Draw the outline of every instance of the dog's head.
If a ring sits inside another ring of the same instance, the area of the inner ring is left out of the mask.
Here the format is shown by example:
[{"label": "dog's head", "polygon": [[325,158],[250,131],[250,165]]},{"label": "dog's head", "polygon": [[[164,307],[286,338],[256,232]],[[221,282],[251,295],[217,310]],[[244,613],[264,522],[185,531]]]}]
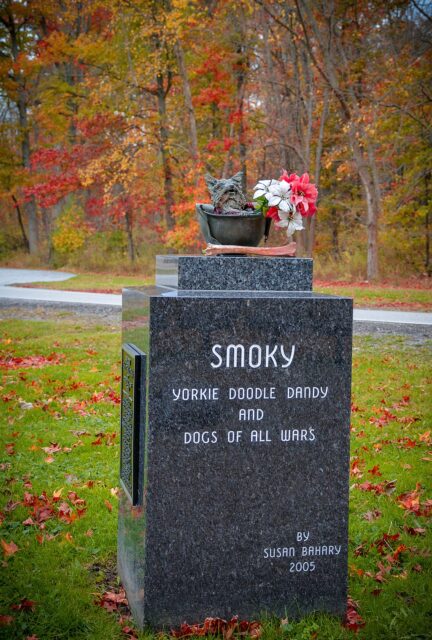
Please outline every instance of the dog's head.
[{"label": "dog's head", "polygon": [[239,172],[229,179],[217,179],[208,174],[204,177],[211,196],[213,206],[223,209],[243,209],[246,204],[246,199],[242,191],[242,172]]}]

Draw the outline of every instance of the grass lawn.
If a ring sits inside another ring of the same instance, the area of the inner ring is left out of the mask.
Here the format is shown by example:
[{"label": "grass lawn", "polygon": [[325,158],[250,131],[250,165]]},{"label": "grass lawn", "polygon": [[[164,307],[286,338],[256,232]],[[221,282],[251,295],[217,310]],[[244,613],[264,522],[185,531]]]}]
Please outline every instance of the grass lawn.
[{"label": "grass lawn", "polygon": [[404,311],[432,311],[432,288],[426,288],[425,284],[421,287],[413,287],[407,286],[395,287],[388,285],[354,284],[324,283],[318,280],[314,285],[314,290],[317,291],[330,294],[353,297],[355,306],[361,308],[372,308],[391,309]]},{"label": "grass lawn", "polygon": [[[138,634],[127,617],[115,571],[117,514],[120,345],[119,332],[106,326],[88,328],[73,321],[58,323],[13,320],[1,322],[0,385],[1,436],[0,453],[1,494],[0,499],[2,574],[0,589],[0,637],[12,640],[30,638],[42,640],[77,639],[157,638],[150,633]],[[381,639],[430,639],[432,593],[430,517],[432,504],[427,488],[431,459],[430,348],[406,343],[402,338],[376,339],[365,337],[355,339],[353,374],[353,395],[351,469],[349,592],[354,602],[353,621],[360,627],[357,635],[332,616],[308,616],[299,621],[270,619],[263,621],[261,639],[331,640],[353,638]]]},{"label": "grass lawn", "polygon": [[97,273],[84,273],[78,274],[74,277],[64,281],[54,282],[36,282],[25,286],[36,288],[45,288],[62,290],[89,291],[111,293],[121,293],[122,288],[130,286],[140,286],[150,284],[154,281],[153,277],[149,278],[142,275],[116,275]]}]

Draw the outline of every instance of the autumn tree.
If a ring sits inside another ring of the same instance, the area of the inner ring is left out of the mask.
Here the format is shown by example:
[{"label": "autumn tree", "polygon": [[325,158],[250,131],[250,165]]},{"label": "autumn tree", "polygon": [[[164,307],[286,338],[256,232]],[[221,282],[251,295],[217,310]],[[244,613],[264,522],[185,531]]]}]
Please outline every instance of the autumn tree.
[{"label": "autumn tree", "polygon": [[[9,144],[8,153],[10,165],[18,165],[15,170],[15,178],[9,182],[9,193],[14,205],[25,243],[32,254],[37,254],[39,247],[39,237],[37,207],[34,196],[23,197],[22,188],[29,180],[30,161],[34,134],[30,111],[34,105],[38,80],[38,62],[35,56],[38,34],[43,18],[39,2],[19,2],[10,0],[1,4],[0,11],[0,94],[2,102],[9,105],[7,121],[3,123],[3,134],[10,140],[12,132],[18,143],[16,148]],[[24,229],[24,216],[27,224],[27,234]],[[9,128],[9,135],[4,129]]]}]

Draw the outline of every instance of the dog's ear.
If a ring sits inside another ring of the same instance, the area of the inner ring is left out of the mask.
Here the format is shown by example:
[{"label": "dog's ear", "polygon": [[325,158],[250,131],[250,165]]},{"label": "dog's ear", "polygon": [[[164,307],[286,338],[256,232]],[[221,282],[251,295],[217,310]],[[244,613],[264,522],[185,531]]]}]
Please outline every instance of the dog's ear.
[{"label": "dog's ear", "polygon": [[217,184],[218,180],[210,175],[211,174],[205,174],[205,176],[204,176],[206,184],[210,192],[210,194],[213,190],[215,185]]},{"label": "dog's ear", "polygon": [[242,184],[243,173],[244,172],[240,171],[231,178],[231,180],[238,184],[240,187]]}]

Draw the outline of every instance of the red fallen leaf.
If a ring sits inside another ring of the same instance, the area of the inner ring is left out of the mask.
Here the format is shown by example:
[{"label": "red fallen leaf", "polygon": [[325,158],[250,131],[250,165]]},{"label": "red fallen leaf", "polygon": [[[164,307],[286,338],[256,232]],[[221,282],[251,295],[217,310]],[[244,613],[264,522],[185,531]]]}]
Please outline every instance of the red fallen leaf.
[{"label": "red fallen leaf", "polygon": [[65,537],[65,540],[71,543],[73,542],[73,537],[71,533],[69,532],[67,532],[64,537]]},{"label": "red fallen leaf", "polygon": [[404,448],[412,448],[416,447],[417,443],[413,440],[409,438],[399,438],[398,441]]},{"label": "red fallen leaf", "polygon": [[362,518],[368,521],[371,521],[380,517],[381,517],[382,513],[382,512],[377,509],[376,510],[370,511],[367,512],[362,515]]},{"label": "red fallen leaf", "polygon": [[391,548],[389,543],[397,540],[401,537],[399,533],[391,534],[384,533],[382,537],[374,542],[373,545],[376,546],[378,552],[383,556],[384,552]]},{"label": "red fallen leaf", "polygon": [[9,543],[7,542],[3,539],[1,539],[1,545],[3,549],[4,554],[5,558],[15,554],[19,549],[19,547],[12,541]]},{"label": "red fallen leaf", "polygon": [[16,454],[15,447],[15,443],[6,443],[5,446],[6,453],[11,456]]},{"label": "red fallen leaf", "polygon": [[14,622],[14,617],[9,615],[0,615],[0,626],[6,626],[12,624],[13,620]]},{"label": "red fallen leaf", "polygon": [[385,493],[389,495],[394,492],[396,484],[395,480],[391,481],[385,481],[381,483],[375,484],[367,482],[357,485],[360,490],[366,491],[370,491],[375,493],[378,495]]},{"label": "red fallen leaf", "polygon": [[358,612],[358,603],[348,596],[347,607],[345,619],[343,626],[348,629],[357,633],[360,629],[364,627],[366,623],[361,617]]},{"label": "red fallen leaf", "polygon": [[61,503],[58,509],[58,517],[63,521],[69,524],[73,522],[77,517],[77,516],[72,510],[70,506],[65,502]]},{"label": "red fallen leaf", "polygon": [[417,527],[418,528],[409,527],[406,525],[405,524],[404,529],[408,534],[413,536],[420,535],[425,535],[426,531],[426,529],[425,528]]},{"label": "red fallen leaf", "polygon": [[18,611],[24,610],[25,611],[34,611],[37,603],[34,601],[29,600],[25,598],[23,598],[20,602],[19,604],[15,604],[11,605],[11,608]]},{"label": "red fallen leaf", "polygon": [[51,446],[47,447],[43,447],[41,448],[44,452],[49,454],[56,453],[62,451],[62,447],[57,443],[50,442]]},{"label": "red fallen leaf", "polygon": [[85,505],[85,500],[81,499],[74,491],[70,491],[69,493],[68,491],[68,498],[72,504],[76,506],[81,505]]},{"label": "red fallen leaf", "polygon": [[406,416],[398,418],[398,421],[399,423],[409,425],[414,423],[415,422],[420,420],[420,418],[416,416]]},{"label": "red fallen leaf", "polygon": [[101,437],[98,437],[97,439],[92,442],[91,441],[91,445],[97,446],[98,445],[102,445],[103,443],[103,441]]},{"label": "red fallen leaf", "polygon": [[52,463],[53,461],[54,463],[54,457],[52,456],[48,456],[44,461],[48,464]]},{"label": "red fallen leaf", "polygon": [[111,504],[108,500],[104,500],[105,505],[111,513],[113,508]]},{"label": "red fallen leaf", "polygon": [[355,574],[361,577],[363,577],[363,576],[365,572],[363,569],[352,566],[350,568],[353,574]]},{"label": "red fallen leaf", "polygon": [[398,410],[403,407],[409,406],[410,396],[403,396],[402,400],[393,404],[392,407],[393,408],[397,410]]},{"label": "red fallen leaf", "polygon": [[24,495],[23,501],[24,505],[29,506],[33,506],[35,503],[37,499],[37,497],[33,495],[28,492],[25,492]]},{"label": "red fallen leaf", "polygon": [[111,591],[107,591],[102,594],[99,594],[97,600],[95,600],[95,604],[102,607],[111,612],[116,611],[120,605],[128,606],[128,603],[125,592],[122,588],[117,592]]},{"label": "red fallen leaf", "polygon": [[60,498],[63,490],[63,488],[62,488],[55,490],[53,493],[53,502],[57,502]]},{"label": "red fallen leaf", "polygon": [[360,468],[361,461],[357,458],[355,458],[351,465],[350,474],[352,477],[362,477],[362,472]]},{"label": "red fallen leaf", "polygon": [[31,526],[36,525],[36,524],[30,516],[29,518],[28,518],[21,523],[25,526]]},{"label": "red fallen leaf", "polygon": [[10,512],[14,510],[15,508],[21,504],[21,502],[17,501],[16,502],[10,501],[9,501],[6,506],[5,509],[6,512]]},{"label": "red fallen leaf", "polygon": [[418,436],[420,441],[428,443],[430,439],[431,432],[430,430]]},{"label": "red fallen leaf", "polygon": [[410,492],[403,493],[397,497],[397,501],[401,507],[414,513],[419,513],[420,509],[420,493],[421,487],[420,483],[416,483],[416,489]]},{"label": "red fallen leaf", "polygon": [[358,545],[354,551],[354,555],[357,557],[366,555],[367,550],[366,543],[360,543],[362,544]]},{"label": "red fallen leaf", "polygon": [[[392,569],[391,565],[384,565],[380,562],[378,562],[377,565],[379,569],[379,571],[373,576],[374,580],[380,583],[382,583],[386,581],[385,576],[386,574],[390,573],[391,569]],[[368,575],[370,575],[369,573],[368,571]]]},{"label": "red fallen leaf", "polygon": [[49,534],[43,534],[45,535],[38,534],[37,536],[36,534],[36,539],[39,544],[43,544],[43,542],[52,540],[57,536]]},{"label": "red fallen leaf", "polygon": [[392,554],[388,554],[385,558],[390,564],[394,564],[399,562],[399,557],[401,553],[407,550],[407,548],[404,544],[400,544]]},{"label": "red fallen leaf", "polygon": [[50,506],[43,505],[34,509],[34,516],[37,522],[40,526],[42,529],[41,525],[46,521],[54,516],[54,512]]},{"label": "red fallen leaf", "polygon": [[134,640],[138,638],[137,631],[131,627],[126,625],[121,628],[121,629],[124,634],[129,638],[132,640]]},{"label": "red fallen leaf", "polygon": [[89,436],[90,434],[88,431],[84,430],[70,430],[72,434],[79,438],[83,436]]},{"label": "red fallen leaf", "polygon": [[375,476],[382,476],[382,474],[379,470],[379,465],[375,465],[373,468],[368,470],[368,473]]},{"label": "red fallen leaf", "polygon": [[412,567],[413,571],[417,572],[421,572],[423,569],[421,565],[419,564],[417,564]]},{"label": "red fallen leaf", "polygon": [[375,596],[379,596],[382,592],[382,589],[378,588],[375,589],[371,591],[371,595]]}]

